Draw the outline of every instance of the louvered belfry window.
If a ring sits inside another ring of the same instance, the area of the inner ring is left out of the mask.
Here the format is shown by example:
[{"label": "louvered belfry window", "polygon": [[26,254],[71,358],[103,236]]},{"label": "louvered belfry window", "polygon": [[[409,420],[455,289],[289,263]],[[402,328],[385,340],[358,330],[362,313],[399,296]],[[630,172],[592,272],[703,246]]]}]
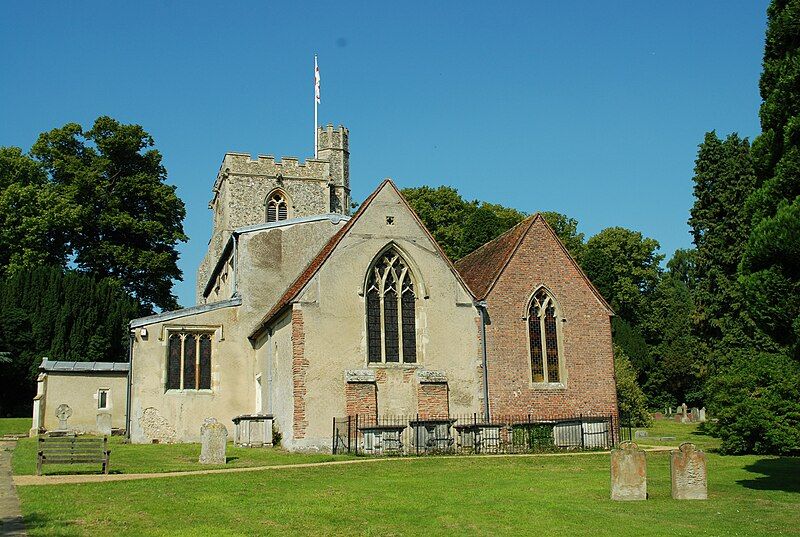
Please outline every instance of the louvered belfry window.
[{"label": "louvered belfry window", "polygon": [[274,192],[269,198],[267,202],[267,222],[273,222],[285,220],[288,218],[288,205],[285,196],[280,192]]},{"label": "louvered belfry window", "polygon": [[561,383],[561,365],[559,359],[559,318],[556,313],[556,309],[553,299],[544,289],[540,289],[533,297],[528,314],[528,325],[530,349],[532,381],[536,383]]},{"label": "louvered belfry window", "polygon": [[416,363],[416,342],[415,313],[416,297],[409,267],[397,251],[393,248],[383,252],[371,269],[366,296],[368,362],[373,363]]},{"label": "louvered belfry window", "polygon": [[202,390],[211,389],[211,373],[212,345],[211,334],[207,333],[187,332],[174,332],[170,334],[168,343],[167,384],[166,389],[171,390]]}]

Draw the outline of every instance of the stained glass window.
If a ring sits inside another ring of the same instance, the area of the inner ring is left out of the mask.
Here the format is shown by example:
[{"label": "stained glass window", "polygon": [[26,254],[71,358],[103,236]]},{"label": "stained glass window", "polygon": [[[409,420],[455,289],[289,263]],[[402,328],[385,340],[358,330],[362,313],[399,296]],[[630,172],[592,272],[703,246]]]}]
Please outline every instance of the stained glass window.
[{"label": "stained glass window", "polygon": [[395,249],[391,248],[383,253],[374,264],[371,269],[366,296],[368,361],[372,363],[391,362],[416,363],[415,297],[413,284],[409,268],[401,256]]},{"label": "stained glass window", "polygon": [[186,390],[211,389],[211,371],[212,339],[210,333],[184,332],[176,332],[169,335],[167,361],[167,389]]},{"label": "stained glass window", "polygon": [[561,382],[561,366],[559,354],[559,320],[553,299],[544,289],[540,289],[533,297],[528,314],[529,341],[530,347],[532,380],[537,383],[542,382],[557,383]]},{"label": "stained glass window", "polygon": [[181,389],[181,349],[182,343],[180,334],[173,334],[169,337],[168,358],[168,366],[167,389]]}]

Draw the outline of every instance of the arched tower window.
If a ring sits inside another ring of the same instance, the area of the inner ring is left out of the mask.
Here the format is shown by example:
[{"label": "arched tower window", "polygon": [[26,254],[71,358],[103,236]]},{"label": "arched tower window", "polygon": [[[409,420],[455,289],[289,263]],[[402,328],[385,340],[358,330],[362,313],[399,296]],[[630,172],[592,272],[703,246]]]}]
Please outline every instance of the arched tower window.
[{"label": "arched tower window", "polygon": [[266,222],[273,222],[285,220],[288,218],[288,204],[285,195],[281,192],[277,191],[270,195],[266,204]]},{"label": "arched tower window", "polygon": [[393,247],[382,253],[372,266],[367,282],[366,302],[368,357],[369,363],[416,363],[415,298],[414,286],[409,267],[402,257]]},{"label": "arched tower window", "polygon": [[537,291],[532,298],[528,313],[528,322],[532,379],[533,383],[558,383],[562,381],[559,346],[560,336],[559,332],[560,328],[559,317],[554,300],[546,290],[542,288]]}]

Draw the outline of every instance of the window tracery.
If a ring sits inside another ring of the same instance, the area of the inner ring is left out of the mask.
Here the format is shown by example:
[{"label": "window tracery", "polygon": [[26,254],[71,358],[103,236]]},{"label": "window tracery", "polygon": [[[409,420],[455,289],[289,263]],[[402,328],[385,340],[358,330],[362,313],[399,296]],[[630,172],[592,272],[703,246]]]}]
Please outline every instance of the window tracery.
[{"label": "window tracery", "polygon": [[367,286],[366,299],[368,362],[373,363],[416,363],[415,298],[414,285],[408,265],[394,248],[390,248],[381,255],[371,268]]}]

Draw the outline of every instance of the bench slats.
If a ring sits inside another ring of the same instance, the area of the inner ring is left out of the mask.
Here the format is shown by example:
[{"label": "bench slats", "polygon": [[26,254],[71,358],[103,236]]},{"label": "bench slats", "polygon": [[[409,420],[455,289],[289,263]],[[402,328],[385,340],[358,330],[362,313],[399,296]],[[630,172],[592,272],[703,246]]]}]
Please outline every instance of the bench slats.
[{"label": "bench slats", "polygon": [[41,475],[42,464],[102,463],[104,473],[108,474],[110,451],[107,450],[107,439],[66,437],[40,437],[38,444],[39,449],[37,459],[37,475]]}]

